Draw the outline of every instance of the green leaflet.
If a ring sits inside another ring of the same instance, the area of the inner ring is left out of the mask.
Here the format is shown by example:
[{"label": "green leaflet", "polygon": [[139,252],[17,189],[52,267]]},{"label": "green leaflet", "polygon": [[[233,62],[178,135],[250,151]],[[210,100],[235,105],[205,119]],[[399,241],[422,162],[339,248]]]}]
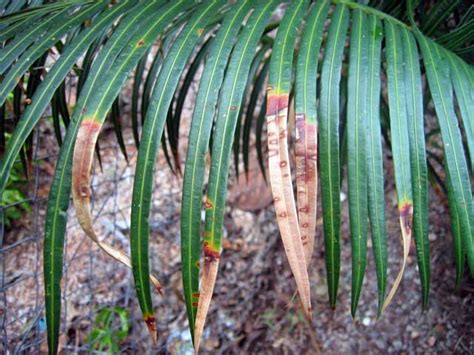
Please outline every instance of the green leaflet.
[{"label": "green leaflet", "polygon": [[102,34],[98,37],[91,43],[84,56],[84,59],[82,64],[81,71],[78,78],[77,91],[80,93],[88,76],[95,57],[101,47],[106,41],[109,37],[108,31],[104,30]]},{"label": "green leaflet", "polygon": [[62,144],[62,140],[61,125],[59,109],[59,102],[57,98],[58,94],[57,96],[58,90],[53,97],[51,103],[51,113],[53,121],[53,125],[56,138],[57,141],[59,146],[63,145]]},{"label": "green leaflet", "polygon": [[[149,105],[150,97],[152,92],[163,61],[163,58],[176,37],[176,33],[179,33],[179,28],[167,34],[164,40],[159,40],[160,47],[156,54],[146,78],[142,96],[142,124],[144,121],[146,116],[146,112]],[[171,141],[164,132],[161,138],[161,144],[166,161],[173,174],[175,174],[175,172],[171,162],[168,150],[168,145]],[[172,119],[173,103],[171,103],[168,108],[167,125],[169,125]],[[187,20],[186,13],[183,23]],[[181,15],[179,20],[183,20],[183,15]]]},{"label": "green leaflet", "polygon": [[[141,122],[143,126],[145,119],[147,111],[149,104],[151,93],[158,75],[161,69],[163,61],[163,51],[164,53],[166,43],[160,43],[160,47],[157,52],[152,62],[151,67],[147,75],[144,85],[141,100]],[[166,42],[171,42],[170,36]]]},{"label": "green leaflet", "polygon": [[112,122],[119,147],[127,163],[129,162],[125,142],[123,135],[123,131],[121,122],[120,101],[120,97],[119,95],[113,103],[112,108],[110,114],[110,118]]},{"label": "green leaflet", "polygon": [[[205,161],[220,87],[221,87],[225,69],[237,34],[245,17],[251,8],[251,2],[245,0],[237,3],[227,13],[219,30],[210,46],[208,59],[203,70],[195,105],[189,136],[189,140],[184,175],[182,196],[181,227],[183,271],[183,278],[188,317],[196,351],[198,351],[205,318],[206,309],[200,306],[202,302],[207,300],[206,283],[202,282],[201,289],[195,288],[199,274],[199,261],[201,242],[201,227],[202,193],[204,181]],[[214,245],[204,243],[205,263],[210,258],[218,257],[219,251]],[[214,202],[206,200],[206,208]],[[217,266],[214,262],[213,268],[217,271]],[[205,265],[204,273],[208,270]]]},{"label": "green leaflet", "polygon": [[449,175],[449,171],[446,171],[446,183],[448,200],[448,204],[450,213],[451,221],[451,232],[453,240],[453,252],[455,261],[456,275],[455,285],[457,289],[460,286],[464,272],[465,256],[463,245],[463,238],[461,232],[461,225],[459,213],[457,210],[456,202],[452,185],[452,182]]},{"label": "green leaflet", "polygon": [[[265,83],[266,74],[268,74],[269,58],[264,58],[270,48],[268,44],[263,42],[258,52],[253,58],[249,76],[247,80],[247,87],[246,92],[250,91],[250,95],[246,94],[242,99],[241,106],[234,135],[233,144],[233,155],[235,174],[237,179],[239,179],[240,151],[240,138],[242,135],[242,158],[244,165],[244,171],[248,181],[249,163],[250,133],[253,120],[253,115],[250,115],[255,109],[259,93],[263,92],[262,88]],[[246,106],[249,114],[248,116],[245,112],[245,120],[243,120],[245,109]],[[241,128],[243,125],[243,130],[241,134]],[[212,142],[212,135],[211,137],[211,144]]]},{"label": "green leaflet", "polygon": [[55,133],[59,146],[63,145],[62,144],[61,121],[67,130],[70,121],[70,117],[67,104],[66,95],[66,87],[64,81],[56,91],[51,101],[51,107],[53,122]]},{"label": "green leaflet", "polygon": [[[138,108],[139,104],[138,104],[140,93],[140,89],[142,86],[142,81],[145,70],[146,64],[148,60],[149,54],[149,50],[142,58],[136,68],[133,81],[132,93],[131,98],[131,116],[133,136],[135,146],[138,150],[139,146],[140,136],[139,129]],[[154,59],[154,62],[159,55],[159,49]],[[145,114],[145,112],[141,112],[142,118]]]},{"label": "green leaflet", "polygon": [[[132,197],[131,236],[131,247],[134,276],[140,303],[144,314],[153,315],[149,283],[146,275],[149,268],[148,263],[148,253],[149,217],[153,185],[153,168],[160,140],[166,120],[169,106],[185,65],[195,46],[203,33],[202,29],[208,24],[209,14],[216,10],[222,5],[222,1],[213,1],[201,5],[174,42],[162,66],[152,94],[149,106],[146,113],[138,157]],[[198,283],[194,287],[198,289]]]},{"label": "green leaflet", "polygon": [[[265,109],[267,104],[266,101],[266,97],[263,97],[262,105],[258,114],[256,124],[255,130],[256,138],[256,142],[257,158],[259,165],[261,173],[266,183],[267,181],[265,170],[265,166],[263,148],[262,139],[263,133],[263,129],[265,122]],[[265,77],[268,71],[269,65],[264,66],[265,73]]]},{"label": "green leaflet", "polygon": [[452,87],[451,82],[449,64],[446,57],[440,55],[439,46],[416,31],[416,36],[421,49],[427,74],[428,82],[440,126],[448,172],[451,182],[452,194],[458,215],[462,238],[463,238],[463,247],[466,254],[471,275],[474,275],[474,212],[471,189],[468,172],[467,164],[463,150],[462,139],[459,129],[454,108]]},{"label": "green leaflet", "polygon": [[367,43],[368,32],[367,27],[367,17],[359,10],[354,10],[353,12],[350,42],[350,51],[348,81],[347,123],[348,173],[348,188],[349,208],[352,249],[352,280],[351,311],[352,317],[355,317],[357,307],[360,296],[367,260],[368,207],[367,184],[366,129],[366,108],[368,77],[368,67],[369,63]]},{"label": "green leaflet", "polygon": [[345,38],[347,33],[349,18],[349,12],[345,6],[338,5],[332,17],[326,44],[321,74],[321,86],[319,111],[320,143],[320,170],[323,218],[325,253],[329,298],[330,305],[335,309],[340,269],[340,246],[339,242],[340,234],[340,181],[339,126],[340,102],[339,104],[341,71]]},{"label": "green leaflet", "polygon": [[[258,1],[252,14],[249,18],[236,44],[229,62],[221,92],[217,117],[214,132],[214,137],[211,166],[206,201],[206,218],[204,240],[205,263],[203,272],[195,332],[196,351],[198,351],[199,338],[206,317],[217,275],[217,268],[220,255],[226,193],[227,191],[228,172],[232,148],[231,144],[236,127],[238,120],[239,112],[246,87],[246,79],[251,73],[251,63],[258,43],[272,12],[278,1]],[[206,254],[207,248],[211,248],[219,253],[212,255]],[[204,316],[201,324],[197,324],[202,310]],[[212,271],[212,262],[216,272],[207,272],[207,268]]]},{"label": "green leaflet", "polygon": [[[173,175],[177,176],[177,169],[174,168],[171,159],[171,157],[168,146],[169,145],[171,144],[171,139],[168,134],[168,131],[164,131],[162,135],[161,144],[162,149],[165,157],[166,162],[171,171]],[[170,105],[168,112],[166,123],[167,123],[167,127],[171,127],[171,121],[173,117],[172,109],[172,105]]]},{"label": "green leaflet", "polygon": [[401,32],[401,28],[393,24],[389,21],[385,21],[387,48],[386,46],[387,66],[388,89],[392,150],[395,169],[397,192],[399,208],[404,207],[403,203],[412,204],[411,182],[409,145],[406,91],[405,80],[403,69],[403,56]]},{"label": "green leaflet", "polygon": [[390,129],[397,195],[400,225],[402,233],[403,257],[401,268],[389,293],[383,305],[383,310],[389,305],[398,288],[403,276],[408,256],[412,233],[413,204],[412,191],[412,182],[410,160],[410,148],[408,124],[407,109],[406,80],[403,68],[404,68],[403,47],[401,35],[401,27],[392,23],[391,21],[385,20],[387,71],[389,109],[390,121]]},{"label": "green leaflet", "polygon": [[367,136],[366,141],[368,189],[368,206],[374,257],[377,277],[378,295],[378,316],[380,316],[385,295],[387,280],[387,241],[385,215],[384,177],[380,109],[381,79],[380,81],[381,59],[381,47],[383,36],[383,29],[381,21],[374,15],[367,16],[368,65],[367,112]]},{"label": "green leaflet", "polygon": [[451,77],[451,81],[453,85],[456,96],[457,102],[459,106],[461,114],[461,117],[466,135],[470,158],[471,167],[471,171],[474,171],[474,89],[472,79],[469,83],[470,74],[468,65],[456,56],[445,50],[444,54],[447,58],[449,62]]},{"label": "green leaflet", "polygon": [[296,138],[295,147],[296,165],[297,201],[299,216],[299,225],[304,246],[306,263],[309,268],[313,252],[316,228],[317,191],[318,185],[317,162],[317,151],[318,147],[317,136],[318,131],[316,99],[317,95],[317,87],[316,83],[319,53],[322,41],[324,25],[327,17],[330,4],[328,1],[322,1],[314,5],[307,17],[304,31],[301,39],[301,43],[296,66],[295,95]]},{"label": "green leaflet", "polygon": [[[268,54],[269,47],[265,46],[256,56],[263,55],[260,68],[256,74],[249,100],[247,105],[241,107],[241,116],[244,109],[245,111],[245,117],[242,147],[244,167],[247,181],[249,176],[250,162],[249,160],[250,156],[251,131],[253,125],[256,128],[259,115],[256,113],[259,100],[264,93],[264,86],[268,75],[269,65],[269,57],[265,58],[265,55]],[[262,107],[266,106],[261,102]],[[256,137],[257,140],[262,138],[260,137]],[[263,174],[264,180],[266,176]],[[257,119],[255,120],[256,116],[257,114]]]},{"label": "green leaflet", "polygon": [[[262,90],[265,78],[262,74],[265,64],[269,62],[264,59],[265,55],[268,50],[268,46],[262,46],[252,60],[247,81],[247,87],[245,91],[250,94],[243,95],[239,110],[238,122],[237,122],[233,141],[234,159],[234,163],[237,179],[239,174],[240,133],[242,117],[246,107],[249,108],[245,114],[242,133],[242,154],[244,165],[244,170],[248,182],[250,143],[250,135],[253,118],[253,113],[257,103],[258,95]],[[246,96],[250,98],[247,100]]]},{"label": "green leaflet", "polygon": [[[141,107],[143,112],[142,117],[142,124],[144,121],[146,116],[146,112],[149,105],[150,97],[152,92],[163,61],[163,58],[167,53],[170,46],[176,37],[176,33],[179,33],[179,28],[166,35],[164,41],[160,41],[160,47],[156,54],[146,78],[143,90]],[[171,162],[168,150],[168,143],[171,143],[171,139],[166,136],[165,131],[162,135],[161,140],[162,147],[167,164],[170,168],[173,174],[175,174],[175,172]],[[168,107],[167,126],[169,126],[172,120],[173,102]],[[184,22],[188,17],[181,15],[179,20]],[[177,164],[177,168],[179,168],[179,164]],[[175,163],[179,163],[176,160]]]},{"label": "green leaflet", "polygon": [[[175,154],[175,161],[180,158],[178,154],[179,138],[179,129],[181,120],[181,116],[188,93],[195,78],[197,72],[200,66],[206,55],[213,37],[211,37],[205,41],[199,49],[198,52],[193,59],[185,76],[184,77],[182,86],[179,88],[179,92],[176,99],[176,104],[172,121],[173,128],[172,129],[174,135],[176,152],[172,152]],[[179,167],[179,172],[181,169],[180,164]]]},{"label": "green leaflet", "polygon": [[418,265],[422,289],[422,310],[427,309],[430,284],[430,261],[428,231],[428,184],[425,141],[423,107],[423,95],[421,79],[420,66],[416,43],[412,34],[407,29],[401,28],[401,38],[403,45],[403,64],[405,75],[405,86],[406,92],[409,141],[413,202],[413,229],[416,247]]}]

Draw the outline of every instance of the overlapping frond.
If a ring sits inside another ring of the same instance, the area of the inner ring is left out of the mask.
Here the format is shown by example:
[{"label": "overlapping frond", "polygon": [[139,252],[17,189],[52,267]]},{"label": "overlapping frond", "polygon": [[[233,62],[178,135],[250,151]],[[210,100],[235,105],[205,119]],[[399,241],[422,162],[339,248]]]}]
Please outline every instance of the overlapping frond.
[{"label": "overlapping frond", "polygon": [[[474,162],[474,68],[458,55],[468,55],[472,52],[473,13],[472,6],[453,28],[450,13],[461,1],[441,1],[430,7],[421,21],[416,21],[422,2],[369,2],[370,7],[349,0],[297,1],[286,3],[278,0],[201,1],[74,0],[45,3],[38,1],[1,2],[0,33],[0,107],[12,100],[15,128],[0,163],[0,196],[19,154],[28,172],[28,158],[23,147],[50,103],[55,134],[61,147],[49,198],[45,225],[44,269],[49,352],[56,353],[58,349],[64,235],[71,191],[77,216],[86,234],[105,252],[132,268],[139,303],[152,337],[157,335],[150,282],[161,286],[150,272],[148,243],[155,163],[160,141],[173,172],[180,173],[179,139],[184,102],[192,96],[190,89],[202,67],[191,125],[184,174],[181,216],[181,241],[183,288],[191,335],[198,351],[217,276],[221,251],[225,203],[233,149],[237,169],[242,148],[245,169],[248,173],[253,133],[255,137],[257,158],[264,174],[264,158],[268,155],[268,181],[272,189],[277,222],[304,314],[311,319],[310,268],[315,241],[318,182],[321,190],[325,256],[330,307],[336,306],[341,262],[341,183],[346,165],[352,260],[351,312],[355,316],[366,270],[369,233],[371,237],[378,286],[379,314],[391,303],[403,278],[413,236],[421,284],[421,307],[428,307],[430,282],[430,245],[428,237],[428,177],[433,176],[446,187],[451,218],[457,286],[462,280],[465,258],[472,276],[474,272],[474,211],[472,189]],[[125,159],[127,155],[122,129],[120,101],[132,71],[131,123],[138,153],[133,190],[131,218],[131,257],[101,241],[92,224],[90,178],[99,132],[109,116]],[[389,160],[384,159],[384,140],[392,158],[403,252],[399,273],[386,297],[388,252],[387,236],[384,185]],[[443,156],[438,157],[446,171],[435,171],[428,159],[432,154],[426,135],[426,109],[431,100],[435,108]],[[65,94],[65,79],[72,71],[79,77],[76,89],[78,100],[71,114]],[[295,131],[288,124],[294,101]],[[271,19],[279,5],[285,14]],[[449,31],[440,35],[439,26],[444,22]]]}]

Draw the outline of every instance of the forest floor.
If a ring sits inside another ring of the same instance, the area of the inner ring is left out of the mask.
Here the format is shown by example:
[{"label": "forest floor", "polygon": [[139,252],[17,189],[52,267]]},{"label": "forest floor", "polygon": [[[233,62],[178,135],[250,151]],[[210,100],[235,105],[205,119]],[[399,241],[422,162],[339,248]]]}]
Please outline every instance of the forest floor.
[{"label": "forest floor", "polygon": [[[225,215],[223,252],[212,304],[205,329],[202,350],[207,353],[292,354],[314,353],[319,346],[326,354],[367,353],[415,354],[424,353],[474,353],[474,283],[466,274],[459,290],[454,289],[455,273],[449,217],[445,200],[431,191],[429,209],[432,277],[429,306],[426,312],[421,312],[421,297],[414,245],[411,249],[403,281],[393,301],[381,318],[377,320],[377,284],[371,245],[369,237],[368,263],[360,303],[355,320],[350,317],[351,255],[347,198],[342,194],[341,263],[338,303],[334,311],[328,306],[321,214],[319,209],[315,250],[310,267],[313,314],[311,325],[306,322],[294,297],[295,286],[277,228],[269,190],[261,176],[257,165],[252,165],[248,184],[242,173],[238,181],[232,173],[229,185],[229,200]],[[77,225],[74,212],[71,207],[66,246],[66,269],[63,282],[63,322],[60,348],[68,352],[79,352],[87,350],[87,338],[98,310],[104,307],[123,307],[129,311],[132,324],[128,337],[121,344],[124,353],[193,353],[182,293],[180,270],[180,241],[179,220],[182,178],[172,175],[161,152],[157,163],[151,220],[150,253],[151,268],[163,285],[164,297],[154,294],[159,336],[158,345],[152,346],[140,317],[131,272],[91,245]],[[7,289],[2,304],[6,322],[2,333],[8,335],[10,351],[27,345],[30,338],[40,351],[46,350],[44,327],[32,327],[32,310],[38,310],[43,316],[42,255],[41,227],[44,222],[45,202],[55,163],[55,145],[42,140],[40,154],[46,157],[39,166],[36,216],[40,224],[32,223],[34,213],[19,222],[6,234],[3,247],[34,235],[33,242],[20,244],[3,255],[3,271],[6,282],[20,280]],[[104,239],[128,252],[131,195],[136,153],[129,130],[126,136],[130,163],[126,163],[118,150],[113,132],[109,127],[101,136],[103,171],[96,166],[94,182],[94,211],[97,217],[95,225]],[[392,162],[387,156],[385,162],[389,267],[389,288],[400,268],[402,254],[400,231],[397,218]],[[53,136],[50,122],[46,121],[41,125],[41,137]],[[184,149],[180,157],[184,163]],[[187,132],[181,132],[184,141]]]}]

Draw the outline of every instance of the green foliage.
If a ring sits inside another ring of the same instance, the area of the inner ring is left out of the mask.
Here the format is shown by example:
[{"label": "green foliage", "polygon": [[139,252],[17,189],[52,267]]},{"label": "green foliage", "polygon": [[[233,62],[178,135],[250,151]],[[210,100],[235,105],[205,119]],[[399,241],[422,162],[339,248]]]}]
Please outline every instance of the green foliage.
[{"label": "green foliage", "polygon": [[[7,228],[11,226],[12,222],[20,219],[26,213],[31,212],[31,205],[28,203],[26,194],[24,193],[25,185],[27,184],[21,164],[14,164],[11,170],[9,180],[5,188],[2,201],[4,206],[9,206],[4,210],[4,214],[3,216],[5,225]],[[10,141],[11,136],[9,133],[5,134],[6,142]]]},{"label": "green foliage", "polygon": [[115,354],[120,352],[120,344],[127,339],[130,328],[129,312],[125,309],[120,307],[106,307],[98,310],[93,327],[87,337],[87,341],[91,350],[96,350],[99,352],[105,352],[109,354]]}]

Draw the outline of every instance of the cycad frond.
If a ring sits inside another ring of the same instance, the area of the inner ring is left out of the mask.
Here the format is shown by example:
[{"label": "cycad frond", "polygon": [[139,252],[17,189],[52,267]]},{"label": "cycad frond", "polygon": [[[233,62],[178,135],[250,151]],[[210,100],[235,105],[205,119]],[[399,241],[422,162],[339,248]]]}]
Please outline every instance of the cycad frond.
[{"label": "cycad frond", "polygon": [[[201,65],[203,69],[195,102],[184,172],[181,218],[181,241],[183,288],[191,334],[197,351],[214,289],[221,252],[224,212],[232,150],[237,163],[242,148],[246,174],[249,166],[250,132],[267,76],[267,94],[255,124],[257,157],[264,171],[264,129],[266,120],[270,185],[274,196],[276,218],[305,315],[311,317],[309,269],[315,241],[318,178],[320,179],[326,265],[330,307],[336,306],[340,270],[341,176],[346,163],[347,171],[352,258],[352,316],[356,314],[367,261],[367,239],[370,226],[378,284],[379,314],[390,303],[402,279],[412,236],[415,241],[422,292],[422,308],[428,305],[430,281],[430,259],[428,233],[428,178],[433,172],[426,159],[431,153],[425,137],[425,112],[431,95],[439,124],[444,154],[447,194],[451,217],[457,285],[461,281],[466,256],[471,276],[474,272],[474,210],[472,192],[472,171],[474,167],[474,68],[457,55],[469,55],[472,47],[472,7],[449,33],[439,31],[439,23],[448,21],[450,12],[460,1],[442,1],[431,7],[417,28],[415,17],[421,9],[420,1],[381,2],[378,9],[348,0],[296,1],[288,4],[282,17],[270,22],[275,9],[284,2],[279,0],[201,1],[96,1],[77,0],[42,4],[38,1],[17,1],[1,9],[0,106],[14,90],[15,110],[18,114],[24,89],[28,102],[2,157],[0,168],[0,195],[4,191],[12,165],[50,102],[56,135],[61,148],[48,203],[45,232],[44,263],[49,352],[56,353],[58,345],[63,247],[71,191],[78,219],[88,236],[114,258],[132,267],[139,303],[152,337],[156,334],[150,280],[159,288],[158,280],[150,274],[148,241],[155,163],[160,141],[175,172],[181,172],[178,149],[182,109]],[[123,155],[127,157],[119,117],[120,93],[134,69],[131,112],[134,139],[138,150],[131,215],[131,258],[100,241],[92,222],[90,206],[90,172],[99,133],[109,111]],[[393,157],[403,249],[402,267],[387,297],[387,248],[382,137],[387,141]],[[65,97],[65,79],[72,70],[79,75],[78,101],[70,118]],[[296,197],[293,187],[289,141],[295,133]],[[33,71],[35,65],[46,62],[50,51],[59,54],[49,70]],[[287,129],[294,103],[296,133]],[[204,205],[203,194],[207,167],[209,175]],[[68,131],[61,137],[61,116]],[[209,168],[205,163],[208,152],[211,156]],[[29,80],[25,91],[21,77]],[[201,222],[202,210],[206,212],[204,226]]]}]

